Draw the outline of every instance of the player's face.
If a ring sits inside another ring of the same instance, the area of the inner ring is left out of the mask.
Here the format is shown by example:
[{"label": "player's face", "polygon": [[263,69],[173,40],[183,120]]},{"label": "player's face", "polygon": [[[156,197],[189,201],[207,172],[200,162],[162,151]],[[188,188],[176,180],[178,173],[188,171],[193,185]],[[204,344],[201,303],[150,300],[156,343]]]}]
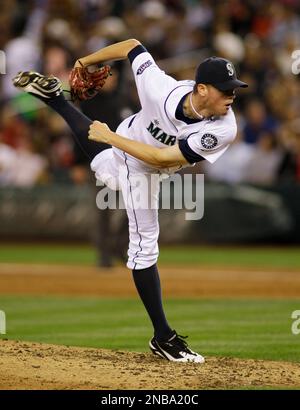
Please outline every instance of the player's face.
[{"label": "player's face", "polygon": [[207,88],[207,95],[206,108],[210,111],[212,115],[216,115],[218,116],[222,115],[226,115],[235,98],[235,90],[233,89],[225,91],[221,91],[210,85]]}]

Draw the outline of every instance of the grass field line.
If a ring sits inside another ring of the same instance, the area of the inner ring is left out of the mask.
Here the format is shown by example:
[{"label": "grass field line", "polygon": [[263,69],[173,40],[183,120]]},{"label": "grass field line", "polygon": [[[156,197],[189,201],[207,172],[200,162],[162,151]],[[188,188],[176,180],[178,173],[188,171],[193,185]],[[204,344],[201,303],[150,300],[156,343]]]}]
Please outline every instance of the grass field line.
[{"label": "grass field line", "polygon": [[[129,270],[125,266],[121,265],[115,266],[111,268],[103,268],[95,266],[75,265],[36,263],[0,263],[0,274],[32,274],[36,275],[45,274],[51,274],[55,275],[63,269],[65,275],[81,275],[84,271],[84,274],[115,274],[122,273]],[[175,272],[208,272],[210,276],[211,274],[230,273],[236,274],[241,273],[247,273],[251,275],[257,275],[257,277],[263,277],[264,275],[275,274],[283,275],[281,273],[287,274],[300,279],[300,273],[299,269],[277,267],[279,268],[270,267],[262,269],[261,267],[231,266],[221,266],[204,265],[200,266],[196,264],[184,267],[182,266],[174,266],[171,264],[160,266],[161,271],[171,270]]]}]

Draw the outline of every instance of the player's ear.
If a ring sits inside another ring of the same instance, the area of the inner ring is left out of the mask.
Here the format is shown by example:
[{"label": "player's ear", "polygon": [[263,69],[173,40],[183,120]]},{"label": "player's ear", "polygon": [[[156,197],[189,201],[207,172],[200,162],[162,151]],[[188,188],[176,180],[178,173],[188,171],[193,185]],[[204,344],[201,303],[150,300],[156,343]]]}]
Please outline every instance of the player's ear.
[{"label": "player's ear", "polygon": [[206,85],[204,84],[197,84],[197,91],[199,95],[203,97],[207,96],[208,90]]}]

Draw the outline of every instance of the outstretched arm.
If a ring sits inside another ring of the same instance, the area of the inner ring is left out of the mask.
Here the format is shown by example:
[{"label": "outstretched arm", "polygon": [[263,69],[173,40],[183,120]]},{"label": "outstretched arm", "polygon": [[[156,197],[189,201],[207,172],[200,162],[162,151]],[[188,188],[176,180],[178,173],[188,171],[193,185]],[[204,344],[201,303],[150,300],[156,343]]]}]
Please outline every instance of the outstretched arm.
[{"label": "outstretched arm", "polygon": [[98,121],[94,121],[92,125],[90,126],[88,138],[91,140],[98,142],[104,142],[122,150],[138,159],[143,161],[157,168],[162,168],[185,165],[190,163],[185,159],[178,146],[176,145],[166,148],[159,148],[140,142],[123,137],[110,130],[107,124]]},{"label": "outstretched arm", "polygon": [[103,48],[96,52],[87,56],[81,58],[76,61],[75,67],[83,65],[86,66],[97,64],[107,61],[118,60],[122,60],[127,58],[128,54],[132,49],[141,44],[138,40],[134,39],[127,39],[129,40],[122,41]]}]

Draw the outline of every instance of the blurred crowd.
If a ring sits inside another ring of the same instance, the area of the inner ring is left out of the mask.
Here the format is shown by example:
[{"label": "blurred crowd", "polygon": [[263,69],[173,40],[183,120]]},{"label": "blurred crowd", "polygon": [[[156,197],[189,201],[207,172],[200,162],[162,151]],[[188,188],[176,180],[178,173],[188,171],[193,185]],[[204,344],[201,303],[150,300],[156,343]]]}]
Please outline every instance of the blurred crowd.
[{"label": "blurred crowd", "polygon": [[[193,79],[195,68],[202,58],[212,55],[223,56],[233,61],[237,68],[241,79],[250,84],[248,89],[240,91],[234,106],[238,122],[238,135],[233,145],[213,166],[203,163],[200,168],[209,179],[231,183],[245,182],[254,184],[269,185],[283,181],[300,182],[300,54],[300,0],[160,0],[27,0],[0,0],[0,48],[1,52],[0,119],[0,186],[11,185],[26,187],[53,182],[83,184],[89,181],[88,161],[74,144],[69,130],[63,120],[36,99],[13,88],[10,80],[18,71],[31,69],[59,77],[67,90],[69,72],[77,58],[84,56],[112,43],[130,38],[136,38],[144,44],[162,68],[178,79]],[[82,110],[91,118],[106,121],[114,130],[122,119],[139,109],[139,104],[128,61],[113,64],[113,73],[103,90],[96,98],[81,105]],[[2,66],[5,55],[5,74]]]}]

